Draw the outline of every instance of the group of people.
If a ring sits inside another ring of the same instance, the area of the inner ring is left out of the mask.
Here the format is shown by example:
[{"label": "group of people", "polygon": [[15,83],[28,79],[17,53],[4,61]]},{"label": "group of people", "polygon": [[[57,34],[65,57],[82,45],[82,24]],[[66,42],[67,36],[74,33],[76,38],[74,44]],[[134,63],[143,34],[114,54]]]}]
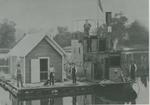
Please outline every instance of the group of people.
[{"label": "group of people", "polygon": [[[53,65],[54,64],[51,64],[48,70],[48,80],[46,84],[53,85],[54,85],[55,81],[54,83],[55,78],[54,80],[55,76],[55,69]],[[23,87],[23,83],[22,78],[21,67],[19,63],[17,66],[17,73],[16,71],[17,77],[16,75],[17,79],[17,87]],[[129,74],[132,81],[133,80],[135,79],[135,75],[137,70],[137,65],[135,63],[131,63],[129,70]],[[76,84],[76,77],[77,69],[74,63],[72,63],[71,66],[70,72],[71,70],[72,80],[73,84]]]},{"label": "group of people", "polygon": [[[50,85],[54,85],[55,81],[54,83],[55,78],[54,80],[55,76],[55,69],[53,65],[54,64],[51,64],[48,71],[48,78],[49,76],[48,80],[49,78],[48,82],[49,80],[48,84]],[[72,80],[75,85],[76,83],[76,77],[77,69],[74,63],[72,63],[71,68]]]},{"label": "group of people", "polygon": [[[48,70],[48,79],[46,83],[44,84],[53,85],[54,85],[55,81],[54,83],[55,77],[55,69],[53,65],[54,64],[51,64]],[[23,82],[21,68],[20,64],[17,64],[16,76],[17,82],[17,87],[23,87]],[[71,65],[71,70],[72,78],[74,85],[76,82],[76,74],[77,70],[75,65],[73,62]]]}]

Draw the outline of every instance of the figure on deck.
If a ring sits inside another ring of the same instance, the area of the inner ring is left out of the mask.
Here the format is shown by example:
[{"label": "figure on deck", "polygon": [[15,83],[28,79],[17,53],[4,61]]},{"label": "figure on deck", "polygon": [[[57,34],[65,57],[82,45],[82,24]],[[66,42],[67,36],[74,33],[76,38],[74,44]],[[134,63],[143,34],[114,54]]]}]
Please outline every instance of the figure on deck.
[{"label": "figure on deck", "polygon": [[130,66],[130,67],[129,71],[131,80],[135,80],[135,78],[136,74],[135,76],[137,69],[137,65],[136,64],[132,62]]},{"label": "figure on deck", "polygon": [[49,70],[48,74],[49,72],[49,80],[50,78],[49,84],[52,85],[50,84],[54,85],[54,79],[55,73],[55,69],[53,65],[54,64],[51,64]]},{"label": "figure on deck", "polygon": [[75,84],[76,82],[76,74],[77,70],[74,63],[73,62],[71,70],[73,83]]},{"label": "figure on deck", "polygon": [[17,67],[17,86],[18,88],[20,83],[21,87],[23,87],[23,84],[22,77],[20,64],[18,64]]},{"label": "figure on deck", "polygon": [[84,33],[87,35],[89,35],[89,30],[90,32],[91,25],[86,18],[84,26]]}]

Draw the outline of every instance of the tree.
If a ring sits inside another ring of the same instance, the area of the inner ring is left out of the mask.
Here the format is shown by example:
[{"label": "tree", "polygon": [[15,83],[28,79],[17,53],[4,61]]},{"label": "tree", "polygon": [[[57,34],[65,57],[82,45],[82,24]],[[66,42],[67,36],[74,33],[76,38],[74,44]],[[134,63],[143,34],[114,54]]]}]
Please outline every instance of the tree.
[{"label": "tree", "polygon": [[[120,47],[121,46],[131,47],[135,47],[137,48],[139,46],[146,46],[144,45],[148,46],[148,30],[146,30],[146,28],[141,25],[138,21],[134,21],[133,23],[129,24],[128,23],[128,18],[121,13],[117,13],[117,15],[116,13],[112,19],[112,23],[111,24],[112,28],[112,32],[111,33],[113,42],[117,41]],[[97,35],[105,35],[103,36],[107,35],[107,26],[108,25],[105,24],[101,25],[98,29],[97,33],[99,34]]]},{"label": "tree", "polygon": [[68,28],[66,27],[58,26],[57,29],[58,33],[63,33],[68,32]]},{"label": "tree", "polygon": [[15,33],[16,31],[15,26],[16,24],[12,21],[8,21],[7,19],[5,20],[1,23],[0,24],[0,48],[9,48],[15,41]]},{"label": "tree", "polygon": [[60,33],[55,36],[54,39],[58,44],[62,47],[70,46],[71,44],[72,34],[70,32],[66,32],[64,33]]},{"label": "tree", "polygon": [[[139,48],[148,46],[148,35],[149,33],[147,29],[141,25],[138,21],[134,21],[134,22],[129,24],[128,22],[128,18],[121,13],[117,13],[117,15],[116,13],[112,19],[112,23],[111,24],[112,28],[111,37],[112,35],[112,40],[113,42],[118,44],[117,48],[118,47],[125,47],[123,46],[130,47]],[[72,45],[71,44],[71,40],[74,38],[81,40],[83,39],[84,33],[82,32],[73,32],[73,33],[66,31],[65,27],[63,28],[58,28],[58,32],[60,32],[54,38],[59,45],[63,47]],[[102,25],[96,29],[97,33],[100,36],[104,36],[104,38],[107,34],[107,26],[108,25],[104,24]]]},{"label": "tree", "polygon": [[[123,40],[123,37],[126,35],[127,31],[126,25],[128,21],[127,17],[125,16],[121,13],[117,13],[113,16],[115,17],[112,17],[112,23],[111,21],[112,30],[111,35],[112,41],[115,46],[113,47],[117,47],[117,46],[119,42],[119,46]],[[104,24],[100,26],[97,30],[98,35],[102,36],[106,36],[107,34],[107,26],[108,25]]]},{"label": "tree", "polygon": [[144,48],[149,46],[148,45],[149,37],[148,39],[149,34],[148,30],[137,21],[134,21],[129,27],[127,31],[128,31],[129,37],[128,45],[135,45],[144,46]]},{"label": "tree", "polygon": [[71,40],[73,39],[77,39],[82,40],[83,38],[83,34],[84,36],[83,32],[78,32],[80,31],[74,32],[72,33],[67,31],[67,27],[60,27],[56,29],[58,30],[58,34],[55,35],[54,40],[62,47],[71,46]]}]

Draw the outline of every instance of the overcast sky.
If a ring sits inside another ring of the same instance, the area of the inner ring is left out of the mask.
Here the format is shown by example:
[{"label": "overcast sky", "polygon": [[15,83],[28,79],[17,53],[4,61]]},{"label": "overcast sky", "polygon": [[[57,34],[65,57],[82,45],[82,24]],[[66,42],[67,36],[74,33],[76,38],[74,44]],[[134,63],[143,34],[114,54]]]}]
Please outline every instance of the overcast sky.
[{"label": "overcast sky", "polygon": [[[0,21],[1,21],[5,18],[6,18],[13,21],[17,24],[16,27],[26,31],[32,28],[39,29],[56,29],[57,26],[68,26],[70,30],[75,26],[72,25],[77,24],[76,20],[88,18],[95,19],[99,18],[102,22],[104,19],[103,14],[98,10],[97,1],[98,0],[0,0]],[[104,11],[111,11],[114,13],[121,12],[125,14],[129,19],[129,21],[138,20],[145,26],[148,27],[148,0],[102,0],[102,4],[104,9]]]}]

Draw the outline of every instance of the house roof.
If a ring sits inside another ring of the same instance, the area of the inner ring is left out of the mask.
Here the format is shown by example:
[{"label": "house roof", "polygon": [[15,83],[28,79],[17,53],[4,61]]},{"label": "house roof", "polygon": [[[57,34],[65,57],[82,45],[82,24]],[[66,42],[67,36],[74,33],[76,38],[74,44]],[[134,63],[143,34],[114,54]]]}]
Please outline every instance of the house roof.
[{"label": "house roof", "polygon": [[46,35],[42,33],[37,33],[35,34],[29,34],[24,37],[19,43],[10,50],[9,55],[12,56],[23,56],[23,57],[27,55],[31,50],[32,52],[32,49],[36,47],[42,40],[43,39],[45,38],[49,43],[50,45],[51,43],[52,47],[54,47],[55,50],[63,56],[64,54],[65,56],[65,52],[64,51],[53,39]]}]

